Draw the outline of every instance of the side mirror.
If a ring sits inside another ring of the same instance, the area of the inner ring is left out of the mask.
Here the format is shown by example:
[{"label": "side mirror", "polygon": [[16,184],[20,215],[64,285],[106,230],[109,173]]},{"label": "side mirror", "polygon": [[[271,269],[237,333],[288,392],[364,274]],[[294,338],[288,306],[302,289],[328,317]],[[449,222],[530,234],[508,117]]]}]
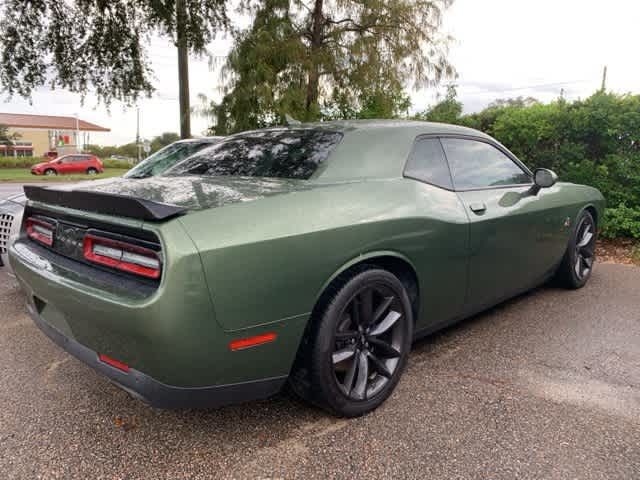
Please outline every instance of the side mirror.
[{"label": "side mirror", "polygon": [[557,181],[558,177],[556,173],[549,169],[541,168],[537,168],[534,173],[534,184],[531,190],[534,195],[538,193],[540,189],[552,187]]}]

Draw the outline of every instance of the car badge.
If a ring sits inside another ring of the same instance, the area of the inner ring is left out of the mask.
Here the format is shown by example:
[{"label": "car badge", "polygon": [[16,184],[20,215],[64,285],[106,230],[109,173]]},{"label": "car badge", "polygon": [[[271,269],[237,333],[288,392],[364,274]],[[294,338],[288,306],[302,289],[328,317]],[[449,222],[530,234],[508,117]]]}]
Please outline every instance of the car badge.
[{"label": "car badge", "polygon": [[571,218],[569,217],[567,217],[564,222],[564,226],[565,228],[569,228],[571,224]]}]

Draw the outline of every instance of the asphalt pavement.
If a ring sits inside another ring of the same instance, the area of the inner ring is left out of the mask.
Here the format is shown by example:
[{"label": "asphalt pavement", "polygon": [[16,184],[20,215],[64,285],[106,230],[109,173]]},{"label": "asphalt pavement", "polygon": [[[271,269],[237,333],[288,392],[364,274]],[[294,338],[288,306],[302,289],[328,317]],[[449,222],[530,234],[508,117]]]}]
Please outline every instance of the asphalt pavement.
[{"label": "asphalt pavement", "polygon": [[23,193],[23,189],[24,185],[62,185],[70,182],[59,182],[29,182],[25,183],[11,182],[0,182],[0,201],[7,197],[20,193]]},{"label": "asphalt pavement", "polygon": [[0,200],[12,195],[17,194],[22,192],[24,184],[20,183],[6,182],[0,182]]},{"label": "asphalt pavement", "polygon": [[153,409],[130,397],[50,342],[30,321],[23,306],[24,299],[14,280],[0,272],[0,471],[3,479],[59,478],[64,479],[301,478],[568,479],[640,479],[640,268],[620,265],[597,265],[589,285],[575,292],[545,286],[415,344],[408,367],[394,395],[378,410],[357,420],[336,419],[283,393],[269,400],[215,410],[170,412]]}]

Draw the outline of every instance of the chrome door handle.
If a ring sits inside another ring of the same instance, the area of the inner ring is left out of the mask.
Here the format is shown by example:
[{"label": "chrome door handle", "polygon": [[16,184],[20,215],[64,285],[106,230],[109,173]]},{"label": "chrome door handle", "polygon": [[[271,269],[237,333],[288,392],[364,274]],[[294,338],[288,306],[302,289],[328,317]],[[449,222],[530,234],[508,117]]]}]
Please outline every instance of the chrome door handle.
[{"label": "chrome door handle", "polygon": [[473,212],[478,214],[482,213],[486,211],[486,207],[485,203],[481,202],[477,202],[479,203],[473,203],[469,205],[469,207]]}]

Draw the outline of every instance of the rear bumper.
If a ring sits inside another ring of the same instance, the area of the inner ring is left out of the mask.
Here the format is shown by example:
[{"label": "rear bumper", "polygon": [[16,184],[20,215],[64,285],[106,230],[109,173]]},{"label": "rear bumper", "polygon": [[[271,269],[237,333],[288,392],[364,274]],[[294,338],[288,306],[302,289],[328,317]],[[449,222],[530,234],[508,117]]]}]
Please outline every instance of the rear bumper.
[{"label": "rear bumper", "polygon": [[4,202],[0,202],[0,267],[3,267],[11,273],[13,272],[9,263],[8,251],[11,245],[18,235],[23,215],[24,205],[8,200]]},{"label": "rear bumper", "polygon": [[38,313],[36,308],[32,301],[28,301],[27,309],[36,326],[55,343],[69,353],[106,377],[113,383],[137,398],[155,407],[169,409],[192,408],[206,408],[217,407],[270,397],[280,391],[286,382],[287,376],[276,377],[247,382],[224,385],[197,387],[181,387],[168,385],[132,368],[127,372],[122,371],[100,361],[97,352],[66,336],[43,320]]}]

